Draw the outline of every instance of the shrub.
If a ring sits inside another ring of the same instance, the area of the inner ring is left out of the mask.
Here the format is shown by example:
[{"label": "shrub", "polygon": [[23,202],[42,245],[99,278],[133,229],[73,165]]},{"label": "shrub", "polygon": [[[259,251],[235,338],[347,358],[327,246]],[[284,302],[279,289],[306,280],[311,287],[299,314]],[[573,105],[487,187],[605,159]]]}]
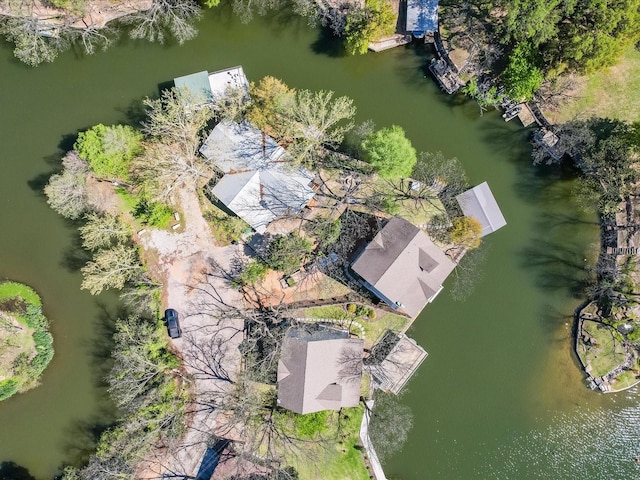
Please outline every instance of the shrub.
[{"label": "shrub", "polygon": [[292,273],[299,269],[302,264],[306,262],[312,250],[312,245],[310,241],[295,234],[290,234],[285,236],[283,235],[276,236],[270,243],[267,249],[266,260],[270,267],[278,271],[288,274]]},{"label": "shrub", "polygon": [[356,312],[356,310],[357,306],[355,304],[351,303],[349,303],[348,305],[347,303],[346,309],[348,313],[352,313],[352,314]]},{"label": "shrub", "polygon": [[158,202],[154,202],[147,200],[143,195],[137,202],[133,210],[133,216],[144,224],[152,227],[165,228],[169,227],[174,213],[172,208],[165,204]]},{"label": "shrub", "polygon": [[377,317],[377,313],[376,313],[375,309],[371,308],[370,307],[367,313],[367,317],[372,320],[376,318]]},{"label": "shrub", "polygon": [[264,279],[268,270],[268,266],[258,259],[253,259],[247,263],[241,273],[234,280],[234,284],[239,286],[251,285]]}]

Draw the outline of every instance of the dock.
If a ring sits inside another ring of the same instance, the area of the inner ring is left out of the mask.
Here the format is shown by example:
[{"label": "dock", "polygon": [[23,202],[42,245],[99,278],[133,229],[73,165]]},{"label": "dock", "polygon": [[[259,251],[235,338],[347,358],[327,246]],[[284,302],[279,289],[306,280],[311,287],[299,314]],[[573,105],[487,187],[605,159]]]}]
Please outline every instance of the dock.
[{"label": "dock", "polygon": [[429,65],[429,69],[432,73],[444,91],[449,94],[453,94],[463,86],[465,85],[460,79],[456,72],[448,65],[446,61],[441,58],[437,59],[434,58]]},{"label": "dock", "polygon": [[368,46],[368,50],[375,52],[379,52],[410,43],[412,40],[412,36],[405,34],[398,34],[393,35],[374,42],[370,42]]}]

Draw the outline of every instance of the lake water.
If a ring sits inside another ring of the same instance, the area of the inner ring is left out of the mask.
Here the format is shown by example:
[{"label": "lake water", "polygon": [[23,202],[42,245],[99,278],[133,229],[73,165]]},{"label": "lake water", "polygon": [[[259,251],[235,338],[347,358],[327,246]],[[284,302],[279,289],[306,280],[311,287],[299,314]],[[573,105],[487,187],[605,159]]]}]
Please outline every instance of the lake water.
[{"label": "lake water", "polygon": [[509,225],[487,239],[489,253],[476,289],[466,303],[452,301],[447,289],[426,310],[410,332],[430,354],[402,398],[415,414],[415,426],[405,448],[385,465],[388,477],[407,479],[617,479],[640,478],[640,469],[633,459],[640,456],[640,409],[636,390],[609,397],[586,390],[570,346],[571,313],[580,300],[579,289],[599,239],[594,216],[581,214],[571,200],[571,177],[560,172],[539,172],[530,165],[525,132],[492,112],[481,117],[475,104],[443,95],[425,72],[427,50],[411,47],[358,57],[343,57],[336,44],[298,18],[282,13],[241,25],[226,7],[207,14],[199,24],[201,35],[183,46],[163,46],[125,40],[109,50],[86,58],[76,52],[65,53],[55,63],[30,69],[14,61],[8,45],[0,45],[0,71],[2,75],[0,130],[0,276],[32,285],[43,296],[45,312],[51,318],[56,352],[39,388],[0,404],[0,462],[14,462],[39,479],[52,478],[61,464],[80,457],[97,431],[114,417],[102,385],[105,352],[109,347],[109,324],[117,313],[112,297],[93,298],[80,289],[75,228],[48,208],[40,190],[45,180],[59,165],[60,152],[70,146],[77,131],[101,123],[127,122],[141,97],[157,94],[159,85],[181,75],[242,64],[251,81],[270,74],[297,88],[328,89],[353,98],[358,108],[358,120],[373,119],[378,126],[402,125],[418,150],[439,151],[462,160],[473,184],[488,180]]}]

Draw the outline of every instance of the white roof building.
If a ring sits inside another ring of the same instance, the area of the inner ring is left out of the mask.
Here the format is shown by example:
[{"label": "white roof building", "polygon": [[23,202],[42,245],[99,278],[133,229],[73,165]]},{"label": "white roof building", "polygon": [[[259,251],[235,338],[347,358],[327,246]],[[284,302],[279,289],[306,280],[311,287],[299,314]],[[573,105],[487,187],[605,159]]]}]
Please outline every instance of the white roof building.
[{"label": "white roof building", "polygon": [[279,218],[298,215],[316,193],[309,186],[315,176],[302,167],[294,167],[285,163],[286,153],[273,139],[246,121],[239,124],[234,122],[222,122],[215,127],[199,150],[204,157],[210,160],[225,174],[212,189],[211,191],[224,205],[245,221],[257,232],[263,234],[270,223]]},{"label": "white roof building", "polygon": [[457,196],[456,198],[465,216],[473,217],[479,221],[483,227],[481,235],[483,237],[499,229],[506,225],[506,221],[487,183],[487,181]]},{"label": "white roof building", "polygon": [[248,96],[249,88],[249,83],[241,66],[237,66],[231,68],[209,73],[205,71],[198,72],[180,77],[174,78],[174,85],[178,88],[187,88],[195,94],[201,94],[207,102],[214,102],[225,95],[228,88],[241,88],[245,90]]}]

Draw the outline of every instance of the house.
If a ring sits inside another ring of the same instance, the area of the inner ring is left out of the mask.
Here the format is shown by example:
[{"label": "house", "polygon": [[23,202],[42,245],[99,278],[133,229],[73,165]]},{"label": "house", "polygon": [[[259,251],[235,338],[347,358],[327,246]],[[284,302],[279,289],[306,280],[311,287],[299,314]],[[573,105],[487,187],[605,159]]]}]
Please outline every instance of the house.
[{"label": "house", "polygon": [[226,121],[218,124],[212,131],[200,149],[200,153],[214,164],[224,175],[216,184],[211,191],[226,207],[249,224],[257,232],[263,234],[270,223],[280,218],[298,215],[315,194],[310,185],[315,176],[302,167],[296,167],[286,163],[286,151],[270,137],[246,121],[239,123]]},{"label": "house", "polygon": [[433,243],[424,232],[403,218],[396,216],[391,219],[362,250],[356,253],[355,259],[351,265],[351,270],[366,288],[395,310],[400,310],[415,318],[422,310],[426,304],[432,301],[442,289],[442,284],[456,266],[438,246]]},{"label": "house", "polygon": [[432,34],[438,31],[438,0],[407,0],[406,28],[406,32],[412,34],[417,38],[422,38],[429,34]]},{"label": "house", "polygon": [[482,226],[482,237],[494,232],[506,225],[506,221],[487,183],[487,181],[457,196],[456,199],[465,216],[472,217],[478,220]]},{"label": "house", "polygon": [[324,410],[338,410],[344,407],[355,407],[359,404],[364,340],[360,339],[350,338],[348,332],[325,327],[312,332],[297,328],[290,328],[283,341],[277,374],[278,405],[299,414],[311,413]]},{"label": "house", "polygon": [[211,73],[203,71],[180,77],[174,79],[174,84],[176,88],[188,88],[192,93],[203,96],[205,102],[213,102],[225,95],[227,88],[241,88],[245,90],[248,96],[249,87],[249,83],[241,65],[227,69],[221,70]]}]

